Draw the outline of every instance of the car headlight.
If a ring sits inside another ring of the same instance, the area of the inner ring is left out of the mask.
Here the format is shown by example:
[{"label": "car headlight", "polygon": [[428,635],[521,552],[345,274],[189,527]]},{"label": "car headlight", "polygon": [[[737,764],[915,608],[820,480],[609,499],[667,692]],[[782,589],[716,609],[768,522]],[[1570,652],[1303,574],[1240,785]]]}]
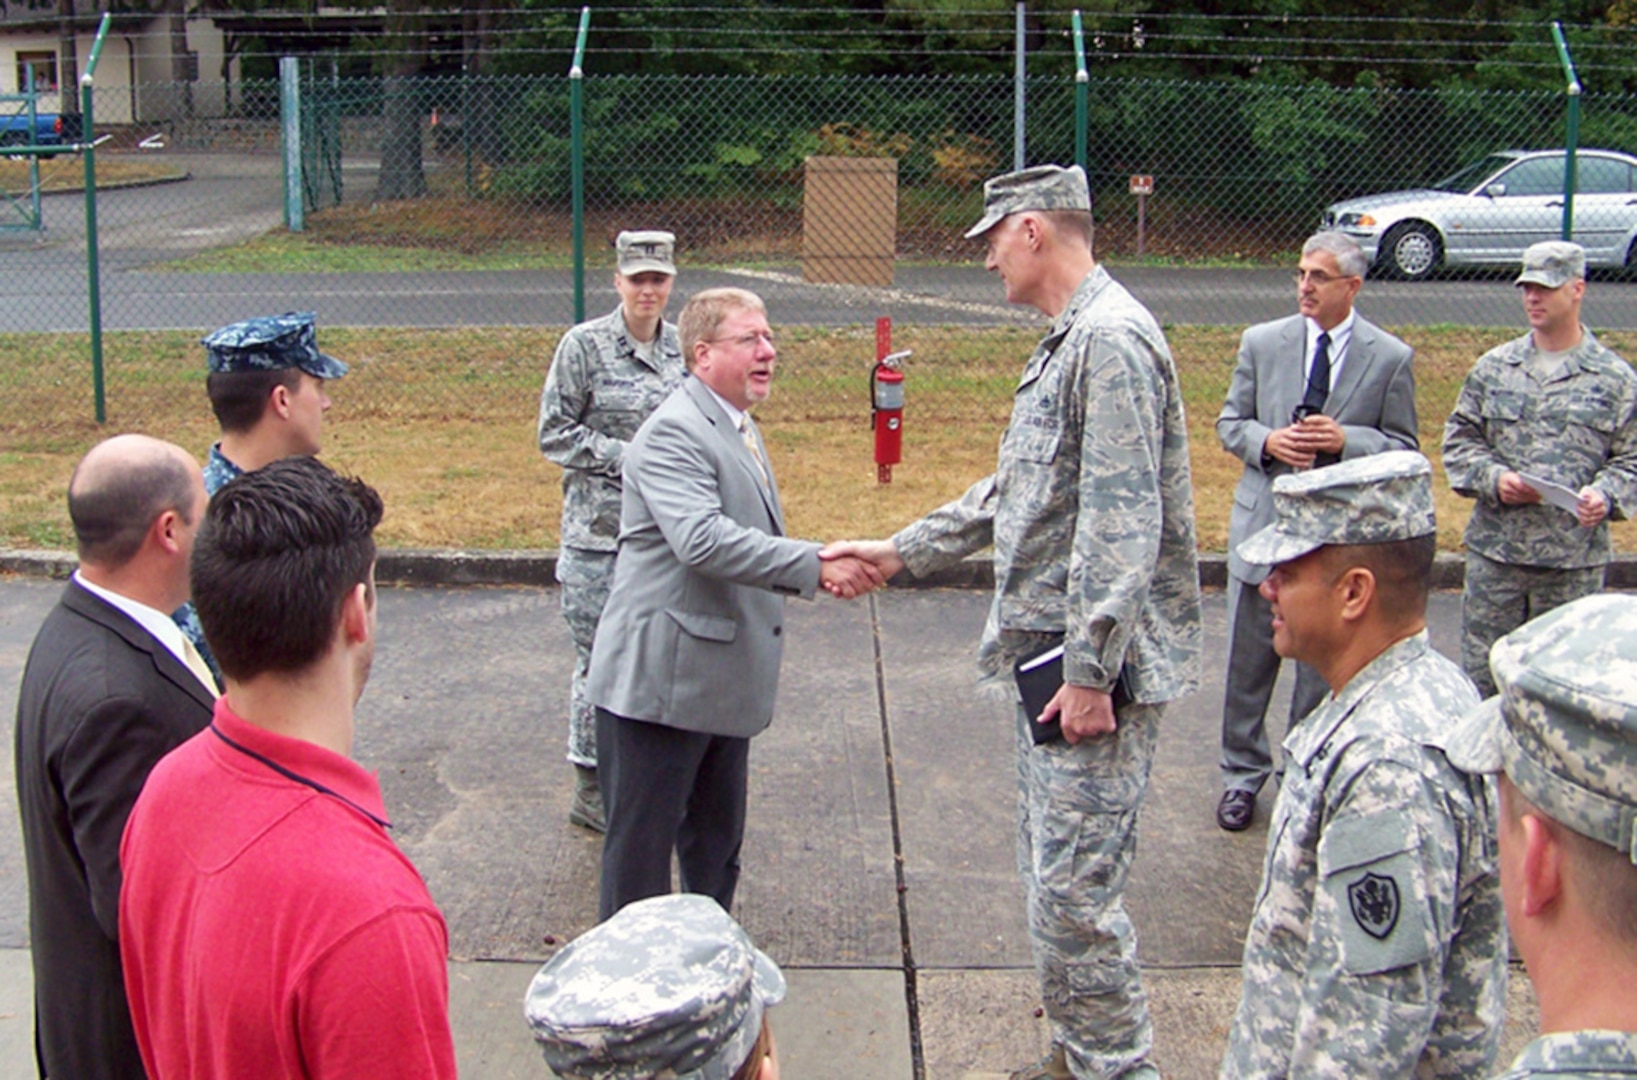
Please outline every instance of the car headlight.
[{"label": "car headlight", "polygon": [[1336,216],[1336,226],[1343,228],[1372,228],[1377,224],[1373,216],[1367,213],[1344,213]]}]

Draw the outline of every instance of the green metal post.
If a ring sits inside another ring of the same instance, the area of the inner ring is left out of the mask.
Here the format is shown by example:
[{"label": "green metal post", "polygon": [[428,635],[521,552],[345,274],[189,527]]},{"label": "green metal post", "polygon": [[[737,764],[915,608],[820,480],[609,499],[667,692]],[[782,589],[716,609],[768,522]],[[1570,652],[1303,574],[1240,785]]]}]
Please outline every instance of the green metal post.
[{"label": "green metal post", "polygon": [[1567,83],[1566,151],[1564,181],[1565,186],[1562,221],[1562,239],[1572,241],[1574,193],[1577,187],[1577,153],[1582,87],[1578,80],[1560,23],[1554,21],[1551,25],[1554,41]]},{"label": "green metal post", "polygon": [[582,9],[573,61],[569,74],[571,98],[571,154],[572,222],[574,274],[574,320],[577,324],[585,320],[584,207],[583,56],[589,25],[591,8],[587,6]]},{"label": "green metal post", "polygon": [[98,424],[106,423],[106,412],[101,323],[99,253],[98,249],[93,98],[94,75],[111,21],[111,14],[104,12],[88,60],[86,68],[80,79],[82,125],[79,138],[83,145],[88,286],[89,326],[94,395],[95,419]]},{"label": "green metal post", "polygon": [[1083,170],[1087,168],[1088,142],[1089,77],[1086,65],[1081,12],[1077,8],[1073,13],[1073,35],[1076,61],[1075,88],[1075,159]]},{"label": "green metal post", "polygon": [[281,115],[283,183],[285,223],[290,232],[304,232],[304,194],[302,188],[302,164],[304,152],[303,140],[300,59],[286,55],[279,60],[280,111]]}]

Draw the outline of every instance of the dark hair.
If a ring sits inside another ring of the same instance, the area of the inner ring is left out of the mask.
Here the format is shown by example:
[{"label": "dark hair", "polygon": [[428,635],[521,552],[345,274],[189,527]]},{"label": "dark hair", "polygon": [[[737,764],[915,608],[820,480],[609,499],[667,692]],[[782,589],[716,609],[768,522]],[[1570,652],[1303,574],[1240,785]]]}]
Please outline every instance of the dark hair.
[{"label": "dark hair", "polygon": [[191,512],[196,489],[194,480],[175,452],[151,453],[118,469],[106,465],[93,471],[93,479],[81,483],[81,465],[76,467],[68,488],[68,509],[75,533],[78,557],[81,562],[117,568],[130,561],[140,550],[150,526],[160,514],[174,509],[186,524],[192,524]]},{"label": "dark hair", "polygon": [[206,384],[207,395],[222,431],[230,433],[246,433],[260,421],[265,412],[269,397],[275,387],[282,386],[293,392],[299,387],[302,373],[300,368],[293,367],[279,370],[259,370],[209,373]]},{"label": "dark hair", "polygon": [[1370,570],[1376,582],[1377,605],[1382,615],[1390,622],[1401,622],[1424,615],[1430,592],[1436,549],[1436,534],[1429,534],[1419,537],[1373,544],[1339,545],[1328,549],[1329,566],[1335,578],[1351,567],[1359,566]]},{"label": "dark hair", "polygon": [[384,510],[378,493],[361,480],[338,475],[312,457],[298,456],[282,459],[233,480],[215,494],[195,542],[191,568],[193,598],[209,644],[226,676],[242,681],[266,672],[296,673],[317,661],[331,645],[345,597],[357,584],[367,582],[376,555],[373,534]]}]

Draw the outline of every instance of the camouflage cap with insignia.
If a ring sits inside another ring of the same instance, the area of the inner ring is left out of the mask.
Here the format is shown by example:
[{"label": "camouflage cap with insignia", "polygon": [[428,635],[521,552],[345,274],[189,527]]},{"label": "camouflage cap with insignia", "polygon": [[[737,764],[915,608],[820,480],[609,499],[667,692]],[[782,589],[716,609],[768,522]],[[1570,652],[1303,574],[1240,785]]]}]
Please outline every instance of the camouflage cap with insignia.
[{"label": "camouflage cap with insignia", "polygon": [[526,995],[525,1015],[548,1065],[564,1080],[634,1080],[660,1076],[684,1080],[728,1080],[749,1059],[761,1030],[764,1010],[785,998],[785,979],[776,965],[753,945],[746,933],[713,899],[682,893],[632,903],[570,943],[538,971]]},{"label": "camouflage cap with insignia", "polygon": [[317,345],[313,312],[292,312],[279,315],[253,318],[222,327],[201,340],[207,350],[208,370],[213,373],[284,370],[298,368],[320,379],[337,379],[348,372],[347,364],[320,351]]},{"label": "camouflage cap with insignia", "polygon": [[1515,280],[1515,285],[1534,283],[1554,290],[1574,280],[1585,278],[1586,260],[1584,249],[1578,244],[1565,241],[1548,241],[1534,244],[1527,248],[1523,255],[1521,272]]},{"label": "camouflage cap with insignia", "polygon": [[985,182],[984,215],[978,223],[966,232],[966,238],[976,238],[987,232],[1009,215],[1025,211],[1072,210],[1090,212],[1091,206],[1086,174],[1079,164],[1065,168],[1055,165],[1044,165],[1005,174],[993,178]]},{"label": "camouflage cap with insignia", "polygon": [[1456,729],[1446,751],[1450,762],[1468,773],[1506,773],[1523,797],[1552,819],[1582,835],[1620,850],[1637,863],[1637,596],[1610,593],[1590,596],[1553,609],[1498,640],[1491,649],[1490,665],[1500,692],[1469,713]]},{"label": "camouflage cap with insignia", "polygon": [[1274,522],[1241,543],[1236,553],[1248,563],[1271,566],[1290,561],[1324,546],[1394,542],[1427,535],[1436,531],[1429,460],[1415,451],[1391,451],[1350,460],[1331,466],[1282,475],[1273,481]]},{"label": "camouflage cap with insignia", "polygon": [[675,241],[674,234],[667,231],[649,230],[645,231],[623,231],[617,235],[615,244],[618,257],[618,272],[628,276],[643,272],[657,272],[673,276],[677,273],[673,262]]}]

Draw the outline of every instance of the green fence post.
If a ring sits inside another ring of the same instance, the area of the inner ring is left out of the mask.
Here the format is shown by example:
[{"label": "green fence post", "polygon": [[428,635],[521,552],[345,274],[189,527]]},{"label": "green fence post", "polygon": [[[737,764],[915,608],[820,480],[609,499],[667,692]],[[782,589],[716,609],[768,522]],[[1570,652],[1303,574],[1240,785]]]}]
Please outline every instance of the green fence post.
[{"label": "green fence post", "polygon": [[304,232],[304,200],[302,188],[302,138],[301,115],[300,64],[298,57],[285,56],[279,59],[279,77],[282,126],[285,226],[293,233]]},{"label": "green fence post", "polygon": [[1077,8],[1073,13],[1073,36],[1076,62],[1075,87],[1075,151],[1076,161],[1084,171],[1087,167],[1088,144],[1089,78],[1085,57],[1081,12]]},{"label": "green fence post", "polygon": [[1582,87],[1578,80],[1560,23],[1553,21],[1551,28],[1558,55],[1567,81],[1566,151],[1564,181],[1565,186],[1562,221],[1562,239],[1572,240],[1574,194],[1577,186],[1577,148]]},{"label": "green fence post", "polygon": [[582,8],[572,66],[569,73],[571,97],[571,154],[572,222],[574,273],[574,320],[576,324],[585,321],[584,206],[583,62],[583,58],[591,11],[588,5]]},{"label": "green fence post", "polygon": [[85,183],[89,326],[93,382],[95,420],[99,425],[106,422],[106,412],[100,308],[100,274],[97,229],[95,176],[95,152],[93,98],[94,75],[111,21],[111,14],[104,12],[88,60],[87,67],[80,79],[82,122],[79,138],[82,144]]}]

